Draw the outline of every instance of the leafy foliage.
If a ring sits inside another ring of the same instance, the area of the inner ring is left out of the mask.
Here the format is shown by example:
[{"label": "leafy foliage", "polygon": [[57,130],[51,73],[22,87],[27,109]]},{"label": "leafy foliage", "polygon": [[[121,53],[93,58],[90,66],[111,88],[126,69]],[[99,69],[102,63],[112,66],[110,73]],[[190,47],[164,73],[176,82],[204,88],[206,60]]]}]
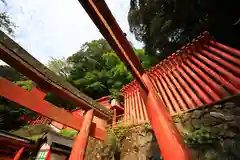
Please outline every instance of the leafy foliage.
[{"label": "leafy foliage", "polygon": [[60,130],[59,134],[66,137],[71,138],[73,138],[77,135],[78,131],[71,129],[63,129],[61,130]]},{"label": "leafy foliage", "polygon": [[30,80],[27,80],[23,81],[16,81],[16,84],[21,87],[24,88],[24,89],[29,91],[32,90],[33,86],[32,87],[33,82]]},{"label": "leafy foliage", "polygon": [[148,133],[148,131],[152,131],[152,127],[150,123],[149,122],[145,122],[144,124],[144,128]]},{"label": "leafy foliage", "polygon": [[[0,12],[0,29],[1,29],[5,30],[8,34],[13,36],[14,34],[14,28],[16,27],[15,25],[11,20],[9,16],[6,12]],[[7,2],[4,0],[0,0],[0,4],[3,3],[1,4],[7,5]]]},{"label": "leafy foliage", "polygon": [[63,108],[67,110],[71,110],[76,108],[77,107],[73,105],[67,101],[57,96],[53,93],[50,92],[45,96],[45,100],[53,104],[58,107]]},{"label": "leafy foliage", "polygon": [[[128,83],[132,80],[132,76],[127,70],[124,64],[113,51],[109,45],[106,40],[101,39],[99,40],[95,40],[85,44],[81,46],[80,50],[76,53],[69,57],[68,56],[67,63],[71,66],[71,70],[67,80],[80,90],[85,93],[89,96],[95,99],[100,98],[103,96],[111,95],[115,98],[120,98],[120,90],[123,86],[123,85]],[[154,63],[154,59],[144,54],[144,51],[140,49],[136,49],[135,52],[141,60],[144,67],[148,68]]]},{"label": "leafy foliage", "polygon": [[22,116],[27,116],[25,115],[34,116],[34,113],[29,110],[28,110],[24,107],[22,107],[12,102],[7,100],[2,97],[0,97],[0,129],[6,130],[17,129],[21,126],[25,125],[25,122],[19,118]]},{"label": "leafy foliage", "polygon": [[67,79],[68,75],[69,77],[71,67],[69,63],[67,63],[67,61],[64,57],[60,59],[54,58],[52,57],[48,64],[48,68],[54,72],[58,75],[66,79]]},{"label": "leafy foliage", "polygon": [[[24,117],[29,117],[27,118],[35,119],[36,115],[36,113],[26,108],[6,99],[2,97],[0,97],[0,129],[9,130],[13,129],[17,129],[22,126],[25,125]],[[0,70],[0,76],[2,76],[13,82],[26,90],[31,91],[33,88],[33,82],[22,75],[18,72],[12,68],[8,66],[0,66],[0,68],[3,68],[3,70]],[[56,95],[52,93],[48,93],[45,98],[45,100],[46,100],[57,106],[62,107],[66,109],[72,109],[77,108],[68,102],[56,96]]]},{"label": "leafy foliage", "polygon": [[232,0],[228,1],[210,0],[174,0],[176,1],[168,0],[130,0],[130,9],[128,15],[128,19],[130,26],[130,30],[135,36],[137,40],[144,42],[147,54],[157,56],[158,59],[162,59],[166,57],[191,39],[197,36],[201,31],[207,30],[211,32],[220,40],[227,44],[231,43],[232,46],[239,47],[238,38],[240,34],[239,29],[239,20],[240,14],[238,11],[240,2]]},{"label": "leafy foliage", "polygon": [[[106,96],[111,95],[112,98],[117,98],[121,101],[121,95],[120,90],[124,85],[128,83],[133,79],[131,74],[126,68],[124,64],[118,57],[108,44],[106,40],[101,39],[89,42],[82,45],[79,51],[66,59],[64,58],[59,59],[53,58],[49,61],[48,67],[54,72],[63,77],[81,91],[91,97],[95,99],[101,98],[102,96]],[[13,122],[8,119],[12,119],[14,124],[22,116],[30,116],[34,117],[36,115],[34,113],[27,109],[9,101],[3,98],[0,102],[3,106],[3,110],[2,115],[4,120],[3,125],[8,124]],[[14,82],[21,87],[29,91],[33,88],[33,82],[20,74],[9,66],[1,66],[4,70],[0,71],[1,75]],[[76,107],[68,102],[52,93],[48,93],[44,99],[55,105],[69,110],[76,108]],[[144,67],[148,68],[154,63],[154,59],[145,54],[142,49],[135,49],[135,52],[141,61]],[[20,124],[16,126],[20,126],[24,124]],[[5,122],[9,121],[9,123]]]},{"label": "leafy foliage", "polygon": [[114,132],[113,130],[108,130],[107,143],[107,144],[111,151],[112,151],[116,152],[119,148],[119,142],[118,138]]},{"label": "leafy foliage", "polygon": [[[0,97],[0,129],[10,130],[11,129],[17,129],[21,126],[25,125],[25,121],[20,118],[25,116],[32,117],[34,120],[35,114],[35,113],[28,109],[6,99],[2,97]],[[16,84],[27,90],[31,90],[32,88],[32,81],[28,80],[24,81],[17,81]]]},{"label": "leafy foliage", "polygon": [[219,138],[215,136],[207,129],[208,128],[202,127],[198,129],[197,129],[190,133],[185,135],[185,141],[188,145],[192,146],[196,146],[198,147],[200,145],[207,145],[212,144]]},{"label": "leafy foliage", "polygon": [[16,135],[29,139],[36,141],[40,138],[46,133],[49,132],[50,128],[48,125],[42,124],[37,124],[33,126],[30,126],[26,125],[22,127],[19,129],[15,130],[11,130],[10,133]]},{"label": "leafy foliage", "polygon": [[15,24],[12,22],[11,22],[10,18],[6,12],[2,12],[1,14],[0,12],[0,29],[6,30],[8,34],[13,35],[14,33]]}]

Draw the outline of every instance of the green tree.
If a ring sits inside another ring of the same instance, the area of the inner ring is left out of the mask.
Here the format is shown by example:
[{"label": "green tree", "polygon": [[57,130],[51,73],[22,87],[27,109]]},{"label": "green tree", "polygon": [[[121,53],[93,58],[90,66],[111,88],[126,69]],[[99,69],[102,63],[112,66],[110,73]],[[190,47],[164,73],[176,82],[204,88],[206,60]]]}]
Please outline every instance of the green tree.
[{"label": "green tree", "polygon": [[82,45],[79,51],[68,58],[68,62],[72,64],[72,69],[71,73],[69,77],[69,81],[76,87],[88,95],[95,99],[105,95],[109,95],[110,91],[109,93],[108,87],[111,85],[111,73],[107,70],[105,62],[106,62],[104,58],[103,57],[104,54],[112,51],[111,47],[108,44],[105,40],[101,39],[99,40],[95,40],[89,43],[86,43]]},{"label": "green tree", "polygon": [[[50,69],[59,75],[64,77],[73,85],[81,91],[91,97],[95,99],[102,98],[100,97],[110,95],[116,98],[121,98],[120,90],[124,85],[128,83],[133,79],[132,76],[123,63],[109,45],[106,40],[102,39],[94,40],[90,42],[87,42],[81,46],[79,51],[74,54],[66,59],[59,59],[53,58],[49,61],[48,66]],[[135,53],[139,58],[144,68],[149,68],[157,61],[152,57],[145,54],[143,49],[134,49]],[[65,108],[72,108],[73,106],[64,102],[62,103],[57,97],[52,94],[46,97],[46,99],[57,106],[61,106]]]},{"label": "green tree", "polygon": [[15,83],[19,86],[23,88],[28,91],[31,91],[33,88],[33,82],[30,80],[27,80],[23,81],[16,81]]},{"label": "green tree", "polygon": [[[57,96],[53,93],[50,92],[46,94],[45,99],[47,101],[61,108],[66,108],[64,109],[70,110],[76,108],[76,107],[72,105],[72,104],[65,100]],[[19,86],[25,89],[26,90],[30,91],[32,90],[34,86],[38,86],[35,84],[30,80],[26,80],[22,81],[16,81],[15,83]],[[22,111],[26,111],[26,114],[29,115],[29,114],[33,116],[35,116],[32,111],[30,111],[24,107],[25,108],[23,108],[19,106]]]},{"label": "green tree", "polygon": [[[111,95],[116,98],[120,98],[120,90],[124,85],[128,83],[132,80],[132,76],[123,63],[109,45],[106,40],[100,39],[101,40],[96,40],[88,42],[81,46],[80,50],[76,53],[69,57],[67,61],[71,64],[71,71],[68,77],[68,81],[80,90],[89,96],[95,99],[100,98],[103,96]],[[135,49],[135,53],[139,58],[145,68],[149,68],[154,62],[154,59],[147,55],[145,55],[143,49]]]},{"label": "green tree", "polygon": [[64,57],[60,59],[55,58],[51,57],[51,59],[48,63],[48,65],[47,65],[49,69],[56,73],[58,75],[66,79],[67,79],[68,75],[69,76],[71,68],[71,66]]},{"label": "green tree", "polygon": [[152,66],[158,62],[156,58],[153,56],[149,55],[145,53],[144,49],[134,49],[134,50],[142,65],[144,69],[148,69],[152,67]]},{"label": "green tree", "polygon": [[[0,97],[0,129],[6,130],[17,129],[24,125],[26,125],[24,120],[20,119],[24,117],[29,117],[33,119],[37,118],[36,117],[36,113],[23,106],[21,106],[17,104],[2,97]],[[58,97],[54,94],[52,93],[48,93],[44,99],[55,105],[62,108],[69,109],[74,109],[75,107],[68,102]],[[20,81],[16,81],[15,83],[26,90],[31,91],[33,88],[33,82],[30,80],[24,80]]]},{"label": "green tree", "polygon": [[239,24],[240,26],[239,20],[240,14],[238,6],[240,5],[240,1],[236,1],[232,0],[228,1],[210,0],[139,0],[130,0],[130,9],[128,15],[128,19],[130,27],[130,31],[134,34],[137,40],[144,42],[146,51],[147,54],[156,56],[160,60],[164,58],[179,48],[191,39],[196,37],[201,31],[207,30],[211,32],[218,40],[236,47],[239,48],[239,43],[238,38],[240,35]]},{"label": "green tree", "polygon": [[76,108],[77,107],[73,105],[67,101],[57,96],[56,94],[49,92],[48,94],[47,92],[47,96],[46,94],[45,100],[60,108],[63,108],[67,110],[71,110]]},{"label": "green tree", "polygon": [[[16,27],[15,25],[11,20],[8,14],[6,13],[8,12],[1,12],[0,10],[0,29],[3,29],[4,30],[9,34],[13,36],[14,32],[14,28]],[[7,5],[6,1],[5,0],[1,0],[0,3],[4,3],[2,4]]]},{"label": "green tree", "polygon": [[[0,129],[6,130],[17,129],[24,125],[25,125],[25,121],[22,120],[21,117],[26,117],[24,116],[35,118],[36,114],[30,110],[13,102],[6,99],[2,97],[0,97]],[[28,80],[24,80],[26,81],[16,81],[15,83],[21,87],[25,89],[30,91],[32,88],[32,81]]]},{"label": "green tree", "polygon": [[[9,130],[18,128],[25,124],[26,123],[19,118],[26,116],[32,117],[35,117],[35,113],[31,111],[24,107],[18,105],[2,97],[0,97],[0,129]],[[28,80],[27,77],[24,76],[20,73],[11,67],[6,65],[0,65],[0,76],[5,78],[13,82],[14,82],[18,85],[27,90],[31,90],[32,88],[32,81]]]},{"label": "green tree", "polygon": [[14,103],[5,99],[2,97],[0,97],[0,129],[2,130],[6,130],[17,129],[26,123],[23,122],[25,121],[21,121],[20,118],[22,115],[26,115],[26,111],[25,108],[22,107],[22,108]]}]

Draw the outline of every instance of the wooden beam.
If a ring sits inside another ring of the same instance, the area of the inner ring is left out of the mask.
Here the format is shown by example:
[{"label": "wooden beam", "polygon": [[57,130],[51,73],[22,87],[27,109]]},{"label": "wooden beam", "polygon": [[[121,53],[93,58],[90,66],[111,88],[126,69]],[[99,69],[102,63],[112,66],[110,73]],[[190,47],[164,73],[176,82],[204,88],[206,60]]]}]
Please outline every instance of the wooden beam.
[{"label": "wooden beam", "polygon": [[19,149],[14,157],[14,159],[12,160],[19,160],[21,157],[23,153],[25,148],[23,147]]},{"label": "wooden beam", "polygon": [[82,127],[81,132],[79,132],[75,139],[73,144],[72,146],[72,150],[70,155],[69,160],[84,160],[86,149],[87,147],[89,134],[91,123],[93,119],[93,110],[88,110],[84,117],[84,121]]},{"label": "wooden beam", "polygon": [[79,107],[88,110],[93,108],[95,115],[103,119],[111,119],[113,115],[113,111],[108,109],[94,101],[94,100],[82,93],[62,78],[58,76],[47,68],[20,46],[10,38],[4,33],[0,30],[0,58],[7,63],[17,70],[22,73],[35,82],[40,86],[40,88],[46,91],[51,92]]},{"label": "wooden beam", "polygon": [[[31,91],[27,91],[24,89],[20,87],[1,77],[0,78],[0,96],[2,96],[18,104],[38,113],[49,118],[72,128],[80,131],[82,123],[83,123],[84,117],[80,116],[75,116],[63,109],[61,109],[46,101],[42,99],[42,97],[37,94],[32,94],[32,92]],[[90,132],[90,136],[97,138],[101,140],[105,140],[106,134],[106,130],[103,130],[98,124],[94,123],[91,124]]]},{"label": "wooden beam", "polygon": [[123,61],[132,74],[138,81],[142,85],[144,89],[146,89],[145,85],[141,78],[141,77],[144,72],[144,70],[138,58],[136,57],[132,47],[117,23],[111,12],[106,4],[104,0],[78,0],[81,4],[90,17],[97,27],[101,33]]},{"label": "wooden beam", "polygon": [[169,160],[175,159],[184,160],[188,160],[189,158],[188,150],[183,142],[179,133],[176,127],[172,121],[168,113],[165,109],[165,106],[162,101],[157,94],[151,81],[148,76],[144,71],[142,67],[128,42],[127,43],[126,38],[118,25],[106,4],[104,0],[78,0],[83,6],[96,25],[104,36],[113,47],[120,58],[123,61],[127,64],[134,77],[141,86],[142,93],[143,99],[146,106],[147,113],[161,149],[161,153],[164,159]]}]

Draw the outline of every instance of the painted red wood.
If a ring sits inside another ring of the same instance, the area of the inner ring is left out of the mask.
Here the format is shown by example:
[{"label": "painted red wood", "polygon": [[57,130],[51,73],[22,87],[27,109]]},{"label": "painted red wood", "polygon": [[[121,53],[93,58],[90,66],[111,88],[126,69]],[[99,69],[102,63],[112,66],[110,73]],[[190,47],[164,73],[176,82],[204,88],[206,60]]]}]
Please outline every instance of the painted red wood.
[{"label": "painted red wood", "polygon": [[25,148],[23,147],[21,148],[20,148],[14,157],[13,160],[19,160],[21,157],[22,153],[23,153]]},{"label": "painted red wood", "polygon": [[[218,43],[212,40],[210,36],[205,32],[190,43],[183,47],[175,53],[174,53],[165,60],[161,62],[148,71],[147,73],[150,77],[152,83],[160,98],[163,102],[171,115],[178,114],[186,110],[197,108],[203,105],[214,103],[224,98],[240,93],[240,64],[238,63],[240,59],[238,50],[232,48]],[[127,93],[130,91],[122,89]],[[132,85],[138,86],[133,83],[128,85]]]},{"label": "painted red wood", "polygon": [[90,128],[92,123],[94,111],[93,110],[88,110],[84,116],[84,120],[81,127],[80,131],[76,137],[73,144],[71,153],[69,159],[70,160],[84,160],[85,153],[88,141],[89,131],[90,133]]},{"label": "painted red wood", "polygon": [[[2,96],[20,105],[25,107],[53,120],[77,130],[80,130],[83,122],[83,117],[79,116],[74,116],[70,113],[64,110],[57,107],[46,101],[41,99],[42,98],[38,96],[31,93],[31,91],[29,92],[5,79],[0,77],[0,96]],[[94,123],[91,126],[91,130],[90,135],[101,140],[105,140],[106,136],[106,130],[103,130],[98,124]]]},{"label": "painted red wood", "polygon": [[117,113],[116,108],[112,109],[114,110],[114,114],[113,118],[112,125],[113,128],[117,126],[116,125],[117,117],[116,119]]},{"label": "painted red wood", "polygon": [[177,159],[180,160],[186,160],[190,158],[189,155],[188,150],[184,144],[180,135],[174,124],[173,124],[167,111],[159,97],[158,97],[152,84],[147,74],[143,75],[144,82],[148,85],[149,92],[147,94],[143,92],[142,91],[142,95],[146,105],[147,113],[151,122],[152,127],[157,138],[158,143],[162,146],[160,148],[161,152],[161,155],[167,160]]}]

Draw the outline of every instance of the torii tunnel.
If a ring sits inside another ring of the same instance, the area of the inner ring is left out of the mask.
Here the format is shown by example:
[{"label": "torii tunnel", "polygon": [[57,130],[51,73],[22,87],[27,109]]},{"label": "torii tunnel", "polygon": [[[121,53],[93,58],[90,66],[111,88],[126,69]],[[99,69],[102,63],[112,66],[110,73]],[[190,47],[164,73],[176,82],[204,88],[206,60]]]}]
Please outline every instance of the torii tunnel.
[{"label": "torii tunnel", "polygon": [[[190,43],[186,45],[163,61],[158,64],[147,71],[153,85],[162,101],[163,101],[168,111],[171,116],[177,115],[204,106],[218,103],[232,97],[240,94],[240,51],[217,42],[208,32],[204,32]],[[131,120],[135,123],[141,123],[148,120],[142,97],[140,95],[139,83],[136,80],[125,86],[122,90],[124,97],[124,120]]]},{"label": "torii tunnel", "polygon": [[[171,119],[171,115],[181,112],[194,107],[215,102],[231,93],[239,93],[239,76],[234,75],[205,57],[206,55],[214,61],[218,61],[239,74],[239,66],[237,68],[205,50],[201,50],[201,54],[195,54],[196,48],[189,44],[184,51],[194,53],[192,54],[180,54],[179,51],[175,53],[167,60],[156,66],[150,71],[145,71],[137,57],[134,53],[133,49],[120,28],[104,0],[78,0],[88,14],[99,30],[131,72],[135,79],[133,83],[127,86],[122,90],[125,94],[125,111],[124,120],[133,118],[139,121],[150,121],[160,147],[161,154],[165,160],[186,160],[190,159],[188,148],[185,146],[180,134]],[[3,78],[0,78],[0,95],[20,105],[28,108],[48,118],[80,131],[75,140],[70,157],[71,160],[84,159],[85,151],[89,135],[104,141],[106,137],[106,129],[99,122],[93,122],[93,117],[96,116],[106,122],[113,119],[113,111],[104,107],[85,95],[53,73],[2,32],[0,32],[0,58],[33,81],[37,83],[40,89],[35,88],[31,91],[27,91]],[[75,116],[63,110],[44,100],[44,98],[47,92],[51,92],[79,107],[86,110],[85,115],[81,115]],[[212,50],[225,58],[235,62],[239,65],[239,55],[240,51],[209,40],[213,45],[207,46],[209,50]],[[227,86],[226,92],[219,87],[217,92],[212,90],[219,86],[207,76],[202,70],[208,70],[209,74],[215,75],[219,81]],[[214,46],[233,52],[236,56],[231,56],[225,52],[218,51]],[[205,38],[200,38],[193,43],[204,44]],[[193,80],[206,87],[198,89],[197,85],[193,84]],[[16,159],[20,158],[23,148],[18,153]],[[202,78],[195,75],[192,70],[196,71]],[[190,90],[190,87],[196,86],[194,92]],[[192,59],[188,61],[180,64],[180,61],[185,61],[185,59]],[[232,80],[230,84],[226,79],[226,76]],[[204,96],[202,89],[210,95]],[[193,92],[192,99],[187,96]],[[217,74],[212,68],[222,73]],[[201,71],[196,65],[201,66]],[[132,95],[137,98],[131,99]],[[182,80],[183,76],[187,81]],[[203,45],[193,45],[198,47]],[[140,105],[141,108],[135,107]],[[207,80],[207,84],[203,83]]]}]

